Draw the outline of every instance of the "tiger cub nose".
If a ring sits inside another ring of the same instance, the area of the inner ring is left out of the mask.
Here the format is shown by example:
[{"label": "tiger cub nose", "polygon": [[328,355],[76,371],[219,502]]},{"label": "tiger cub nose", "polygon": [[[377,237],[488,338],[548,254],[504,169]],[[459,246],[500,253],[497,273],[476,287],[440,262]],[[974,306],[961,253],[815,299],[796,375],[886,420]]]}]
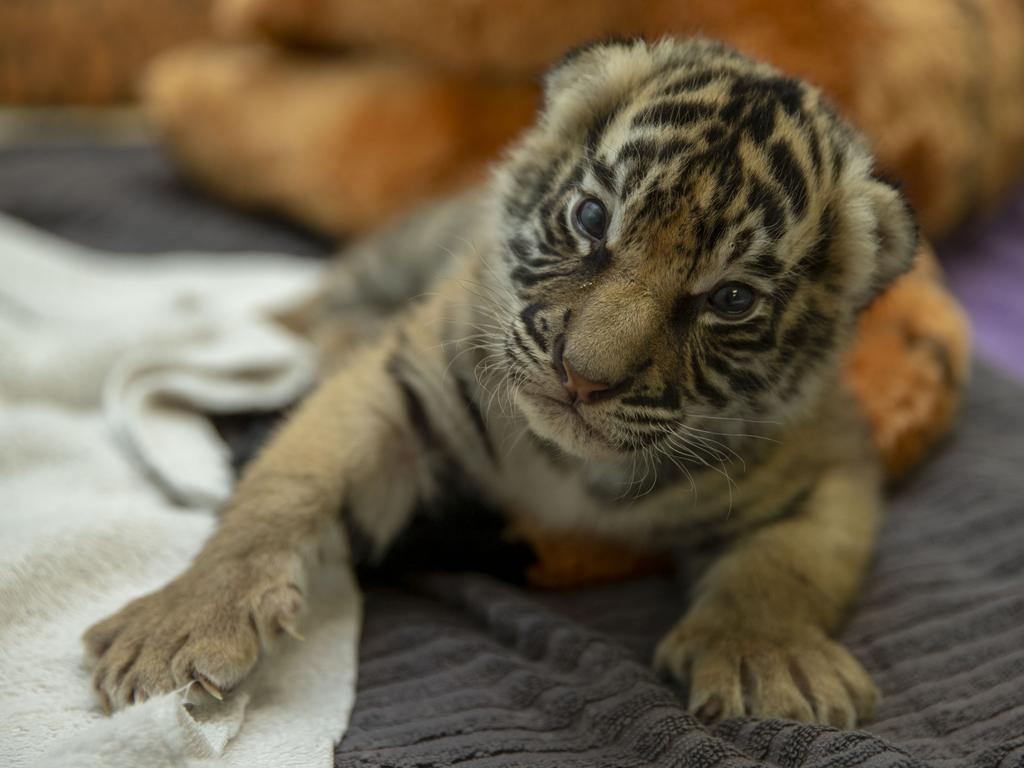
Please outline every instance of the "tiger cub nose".
[{"label": "tiger cub nose", "polygon": [[570,395],[573,401],[579,400],[584,403],[590,403],[597,399],[597,394],[612,389],[612,385],[608,384],[590,381],[578,373],[573,367],[568,359],[563,357],[561,361],[563,373],[562,384],[564,388]]}]

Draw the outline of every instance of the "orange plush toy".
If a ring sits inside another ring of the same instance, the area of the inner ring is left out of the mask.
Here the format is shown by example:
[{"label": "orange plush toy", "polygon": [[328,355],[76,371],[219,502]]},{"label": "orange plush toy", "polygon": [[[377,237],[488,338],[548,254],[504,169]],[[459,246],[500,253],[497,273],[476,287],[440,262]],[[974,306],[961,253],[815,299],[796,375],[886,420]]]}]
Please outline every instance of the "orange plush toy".
[{"label": "orange plush toy", "polygon": [[479,179],[485,165],[534,116],[539,73],[572,46],[606,35],[709,35],[819,85],[872,141],[886,173],[902,181],[929,237],[944,233],[980,204],[996,199],[1021,170],[1024,154],[1024,8],[1018,0],[657,0],[625,3],[620,0],[431,0],[217,0],[216,17],[238,41],[203,44],[167,54],[151,69],[145,88],[146,102],[184,166],[206,184],[241,203],[277,209],[328,233],[345,234],[370,227],[415,202],[447,193]]},{"label": "orange plush toy", "polygon": [[160,51],[209,35],[212,0],[117,0],[34,0],[30,2],[0,2],[0,104],[7,106],[55,106],[59,105],[104,106],[126,102],[133,97],[139,71]]},{"label": "orange plush toy", "polygon": [[[176,51],[160,60],[146,79],[145,98],[156,123],[185,168],[212,189],[244,204],[282,211],[308,225],[340,236],[363,230],[422,200],[456,191],[481,179],[490,160],[534,117],[537,75],[570,46],[610,34],[707,34],[821,86],[872,140],[884,170],[904,184],[928,236],[944,233],[979,206],[994,200],[1018,176],[1024,157],[1024,9],[1017,0],[827,0],[653,0],[635,3],[607,0],[491,2],[487,0],[218,0],[217,21],[234,39]],[[858,341],[850,357],[848,383],[863,405],[891,479],[911,469],[949,428],[967,375],[970,343],[965,318],[942,284],[940,271],[925,243],[915,267],[862,315]],[[556,539],[534,530],[521,529],[541,558],[529,576],[536,585],[561,586],[623,577],[652,567],[650,561],[602,542]]]}]

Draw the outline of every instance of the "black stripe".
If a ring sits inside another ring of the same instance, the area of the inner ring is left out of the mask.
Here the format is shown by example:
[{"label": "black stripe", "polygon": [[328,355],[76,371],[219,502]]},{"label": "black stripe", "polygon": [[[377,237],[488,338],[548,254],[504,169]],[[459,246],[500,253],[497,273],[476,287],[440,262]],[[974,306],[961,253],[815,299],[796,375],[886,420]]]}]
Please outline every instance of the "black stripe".
[{"label": "black stripe", "polygon": [[550,201],[553,202],[559,202],[563,200],[570,191],[579,186],[585,174],[586,167],[583,161],[575,163],[572,169],[556,190],[552,195]]},{"label": "black stripe", "polygon": [[673,410],[678,408],[680,403],[680,397],[678,388],[670,382],[666,382],[660,394],[656,396],[636,395],[627,398],[623,398],[622,403],[628,405],[657,408],[661,408]]},{"label": "black stripe", "polygon": [[517,328],[512,328],[512,335],[514,343],[523,353],[527,355],[528,359],[537,365],[541,365],[541,362],[534,351],[529,348],[522,337]]},{"label": "black stripe", "polygon": [[[561,263],[564,257],[562,253],[539,240],[540,234],[535,228],[535,233],[539,239],[535,244],[536,251],[542,256],[554,263]],[[538,259],[534,259],[527,263],[531,266],[542,265],[542,260]]]},{"label": "black stripe", "polygon": [[694,142],[684,139],[674,138],[666,141],[660,145],[656,155],[656,160],[666,162],[692,153],[696,146]]},{"label": "black stripe", "polygon": [[706,358],[709,366],[719,374],[725,377],[731,389],[742,394],[759,394],[768,388],[768,382],[761,376],[749,370],[737,370],[726,360],[717,354],[711,353]]},{"label": "black stripe", "polygon": [[593,275],[601,271],[610,264],[612,257],[612,253],[603,242],[594,245],[591,250],[582,260],[582,264],[585,271],[588,275]]},{"label": "black stripe", "polygon": [[542,257],[520,259],[521,263],[524,267],[535,268],[541,268],[555,266],[563,262],[563,260],[557,257],[551,256],[540,256]]},{"label": "black stripe", "polygon": [[731,162],[724,160],[719,164],[717,172],[717,183],[713,199],[713,206],[717,208],[727,208],[738,196],[743,180],[743,174],[740,161],[734,155],[730,155]]},{"label": "black stripe", "polygon": [[477,430],[486,451],[492,462],[498,463],[497,457],[489,435],[483,415],[478,403],[473,396],[468,384],[461,376],[456,375],[455,380],[460,398],[468,413],[471,421]]},{"label": "black stripe", "polygon": [[763,352],[772,348],[774,339],[769,329],[765,329],[759,335],[752,337],[732,339],[727,337],[722,340],[722,345],[728,347],[730,351],[737,352]]},{"label": "black stripe", "polygon": [[526,306],[520,313],[520,318],[523,323],[525,329],[537,345],[543,352],[547,353],[548,349],[548,342],[544,335],[540,333],[536,326],[535,321],[536,315],[546,307],[542,302],[535,302]]},{"label": "black stripe", "polygon": [[710,212],[705,210],[698,210],[696,213],[698,217],[693,232],[699,248],[704,251],[711,251],[721,239],[729,223],[723,217],[716,217],[712,219],[709,216]]},{"label": "black stripe", "polygon": [[825,318],[813,304],[794,319],[784,333],[779,347],[788,354],[805,351],[814,337],[813,329],[823,323]]},{"label": "black stripe", "polygon": [[399,388],[402,394],[408,420],[426,447],[433,447],[437,445],[436,433],[428,417],[422,400],[409,382],[402,376],[401,369],[404,365],[397,356],[392,358],[387,367],[389,373]]},{"label": "black stripe", "polygon": [[831,145],[832,170],[833,182],[838,182],[844,169],[845,163],[845,148],[838,142],[832,140]]},{"label": "black stripe", "polygon": [[806,209],[808,194],[806,179],[800,167],[789,146],[785,142],[777,141],[772,144],[769,150],[769,161],[772,175],[785,191],[794,212],[797,216],[801,216]]},{"label": "black stripe", "polygon": [[629,141],[621,147],[614,161],[614,165],[618,166],[633,161],[646,165],[654,159],[657,153],[657,146],[653,140],[646,138],[637,138]]},{"label": "black stripe", "polygon": [[637,190],[650,171],[650,167],[658,154],[658,147],[653,140],[642,138],[629,141],[621,147],[615,159],[615,165],[619,167],[626,165],[629,169],[622,183],[621,196],[626,197]]},{"label": "black stripe", "polygon": [[817,240],[799,262],[801,272],[809,281],[818,282],[827,274],[831,265],[830,254],[834,224],[834,217],[831,210],[828,206],[821,215]]},{"label": "black stripe", "polygon": [[675,202],[672,191],[664,189],[655,183],[650,185],[644,197],[643,205],[637,213],[637,220],[644,221],[655,221],[675,212],[674,207]]},{"label": "black stripe", "polygon": [[772,240],[778,240],[781,236],[785,221],[785,217],[779,202],[763,181],[753,176],[750,182],[747,200],[748,207],[760,210],[762,214],[762,223],[767,235]]},{"label": "black stripe", "polygon": [[522,167],[514,177],[516,194],[505,202],[505,208],[512,218],[521,219],[529,216],[548,192],[562,166],[558,162],[546,164],[542,166],[529,165]]},{"label": "black stripe", "polygon": [[627,426],[620,425],[618,429],[621,434],[617,439],[617,443],[622,447],[633,450],[648,448],[665,440],[669,437],[669,433],[663,430],[645,430]]},{"label": "black stripe", "polygon": [[699,90],[721,75],[721,73],[714,71],[702,71],[694,74],[690,74],[679,80],[674,81],[670,83],[662,89],[661,95],[666,96],[672,96]]},{"label": "black stripe", "polygon": [[668,418],[649,415],[645,413],[635,413],[619,411],[613,414],[614,418],[622,422],[642,426],[657,426],[670,427],[677,425],[677,420],[672,418]]},{"label": "black stripe", "polygon": [[672,308],[671,321],[674,326],[681,329],[688,328],[697,318],[706,300],[704,295],[694,295],[688,294],[678,297],[675,301]]},{"label": "black stripe", "polygon": [[758,144],[762,144],[768,141],[774,132],[776,120],[776,104],[772,102],[751,104],[740,124],[744,132]]},{"label": "black stripe", "polygon": [[706,103],[669,100],[655,103],[643,109],[635,115],[632,121],[632,127],[657,126],[685,126],[712,116],[715,112],[714,106]]},{"label": "black stripe", "polygon": [[550,211],[546,212],[542,211],[538,216],[541,227],[541,240],[553,252],[562,252],[574,250],[571,235],[567,229],[559,229],[559,218],[564,225],[564,217],[559,215],[557,217]]},{"label": "black stripe", "polygon": [[776,278],[781,274],[784,268],[783,263],[770,252],[765,252],[757,255],[747,266],[751,273],[758,276],[766,278]]},{"label": "black stripe", "polygon": [[812,166],[815,176],[819,176],[822,170],[823,161],[820,146],[820,139],[816,130],[810,127],[807,132],[808,136],[808,141]]},{"label": "black stripe", "polygon": [[514,365],[524,365],[523,361],[519,359],[519,357],[516,352],[516,348],[511,338],[507,337],[506,338],[503,343],[503,349],[506,357],[509,362]]},{"label": "black stripe", "polygon": [[792,116],[802,115],[803,87],[798,80],[782,76],[771,76],[773,77],[757,78],[753,79],[751,83],[755,91],[770,97],[779,102],[787,113]]},{"label": "black stripe", "polygon": [[556,445],[550,441],[541,437],[528,428],[527,433],[527,437],[536,449],[552,464],[559,467],[566,467],[569,463],[569,457]]},{"label": "black stripe", "polygon": [[563,213],[556,216],[555,220],[557,224],[560,235],[560,242],[564,243],[567,251],[571,250],[574,238],[573,234],[569,227],[568,221],[568,217]]},{"label": "black stripe", "polygon": [[695,362],[691,367],[694,384],[698,393],[714,407],[719,408],[723,408],[728,404],[729,400],[707,377],[701,366]]},{"label": "black stripe", "polygon": [[641,184],[646,178],[651,169],[647,165],[639,164],[630,169],[627,173],[623,181],[621,196],[624,198],[634,193],[640,188]]},{"label": "black stripe", "polygon": [[583,173],[580,164],[570,165],[572,158],[568,156],[561,156],[546,164],[546,168],[539,176],[538,180],[534,186],[526,190],[529,195],[529,212],[535,214],[538,210],[549,214],[554,204],[564,195],[570,180],[573,176]]},{"label": "black stripe", "polygon": [[722,122],[735,128],[734,135],[743,134],[758,144],[762,144],[770,138],[775,129],[775,102],[746,89],[738,94],[734,89],[730,100],[722,109]]},{"label": "black stripe", "polygon": [[627,430],[630,435],[629,445],[631,449],[637,449],[648,448],[668,439],[669,434],[660,430],[649,431]]},{"label": "black stripe", "polygon": [[761,328],[761,320],[754,315],[743,320],[717,324],[714,331],[716,336],[728,340],[735,335],[747,335]]},{"label": "black stripe", "polygon": [[804,282],[803,277],[798,273],[792,270],[780,276],[770,297],[770,301],[774,312],[772,319],[773,326],[782,318],[781,314],[785,311],[796,295],[797,288]]},{"label": "black stripe", "polygon": [[592,170],[596,179],[607,191],[613,194],[617,194],[615,172],[611,167],[601,160],[595,158],[592,163]]},{"label": "black stripe", "polygon": [[586,141],[586,145],[591,154],[594,154],[604,135],[608,127],[618,114],[621,105],[616,105],[600,113],[590,126],[587,132]]},{"label": "black stripe", "polygon": [[525,260],[529,259],[533,252],[528,241],[520,236],[513,236],[508,241],[508,247],[514,257],[519,260]]},{"label": "black stripe", "polygon": [[712,124],[707,127],[701,137],[707,144],[712,145],[720,143],[727,134],[725,127],[720,124]]},{"label": "black stripe", "polygon": [[833,317],[827,316],[812,305],[799,320],[804,329],[800,345],[793,352],[799,352],[791,362],[786,374],[786,381],[783,396],[788,398],[794,395],[806,379],[808,373],[828,358],[827,353],[834,345],[834,331],[835,321]]},{"label": "black stripe", "polygon": [[572,270],[560,271],[546,271],[542,272],[536,271],[520,266],[513,270],[510,277],[524,287],[529,287],[541,282],[561,277],[565,277],[572,274]]}]

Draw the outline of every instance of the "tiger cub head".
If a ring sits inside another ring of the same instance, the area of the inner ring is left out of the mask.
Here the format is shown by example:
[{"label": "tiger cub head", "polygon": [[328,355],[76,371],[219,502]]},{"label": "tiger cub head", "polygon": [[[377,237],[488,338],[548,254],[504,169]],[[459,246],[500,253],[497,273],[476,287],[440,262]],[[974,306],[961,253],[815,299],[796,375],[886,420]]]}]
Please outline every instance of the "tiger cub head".
[{"label": "tiger cub head", "polygon": [[732,424],[761,419],[786,424],[808,410],[832,381],[859,309],[909,266],[917,243],[914,216],[900,193],[873,174],[873,160],[864,143],[813,87],[711,41],[603,42],[572,53],[547,75],[545,104],[538,122],[512,151],[496,177],[502,286],[514,299],[502,343],[519,406],[534,434],[582,458],[621,455],[655,446],[709,418]]}]

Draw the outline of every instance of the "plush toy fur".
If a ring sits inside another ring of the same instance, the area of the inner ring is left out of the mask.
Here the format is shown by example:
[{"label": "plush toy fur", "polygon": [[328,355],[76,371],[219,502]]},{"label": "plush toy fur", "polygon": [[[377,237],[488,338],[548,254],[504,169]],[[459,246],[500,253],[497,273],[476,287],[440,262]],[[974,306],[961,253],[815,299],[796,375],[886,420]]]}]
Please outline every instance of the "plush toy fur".
[{"label": "plush toy fur", "polygon": [[395,62],[358,60],[342,63],[333,59],[292,53],[268,46],[197,45],[172,54],[150,73],[146,90],[150,113],[183,164],[215,191],[239,203],[281,211],[314,228],[339,236],[373,228],[388,216],[426,199],[452,192],[481,179],[487,162],[532,118],[535,106],[533,90],[519,85],[489,84],[465,77],[436,77],[423,69]]},{"label": "plush toy fur", "polygon": [[[253,53],[222,44],[172,55],[154,68],[147,98],[186,165],[211,186],[243,202],[287,210],[302,221],[336,234],[370,227],[416,200],[435,196],[473,178],[499,145],[531,121],[535,75],[572,46],[603,35],[708,34],[820,86],[872,140],[885,171],[902,181],[928,236],[943,234],[977,206],[994,200],[1019,173],[1024,159],[1024,8],[1016,0],[831,0],[735,0],[620,2],[616,0],[523,0],[513,3],[461,0],[418,3],[405,0],[220,0],[216,7],[220,25],[243,39],[268,38],[272,50]],[[264,171],[265,152],[298,161],[286,185],[275,167]],[[347,55],[309,55],[309,45],[347,50]],[[379,169],[373,177],[347,172],[352,163]],[[308,107],[317,100],[332,100],[331,109]],[[360,130],[369,123],[378,127],[375,135]],[[270,90],[284,101],[265,98]]]},{"label": "plush toy fur", "polygon": [[959,392],[966,385],[970,367],[970,339],[968,319],[943,284],[941,271],[928,244],[922,243],[913,269],[898,280],[860,316],[857,343],[852,350],[847,363],[847,382],[859,401],[872,427],[876,444],[883,458],[890,481],[895,483],[918,465],[928,451],[945,433],[955,414]]},{"label": "plush toy fur", "polygon": [[[885,169],[904,184],[928,235],[942,234],[974,209],[994,199],[1018,175],[1024,153],[1024,8],[1011,0],[855,0],[826,0],[810,5],[791,0],[620,3],[616,0],[524,0],[516,4],[461,0],[427,4],[390,0],[219,0],[218,23],[242,42],[199,45],[169,54],[150,71],[145,92],[150,111],[187,169],[216,191],[247,205],[276,209],[325,232],[343,235],[369,228],[417,202],[452,192],[479,179],[502,146],[532,120],[538,97],[533,77],[575,43],[611,34],[708,34],[820,85],[872,140]],[[863,405],[892,481],[911,470],[949,428],[967,375],[970,342],[965,317],[945,288],[930,249],[923,244],[914,270],[897,281],[861,318],[858,342],[849,359],[849,385]],[[610,580],[664,566],[596,539],[552,537],[521,522],[515,531],[531,543],[540,560],[528,576],[536,586],[566,586]],[[346,56],[310,52],[310,46],[347,50]]]},{"label": "plush toy fur", "polygon": [[137,75],[156,53],[210,33],[209,13],[213,0],[75,0],[32,0],[28,2],[0,2],[0,104],[26,106],[107,105],[133,100]]}]

